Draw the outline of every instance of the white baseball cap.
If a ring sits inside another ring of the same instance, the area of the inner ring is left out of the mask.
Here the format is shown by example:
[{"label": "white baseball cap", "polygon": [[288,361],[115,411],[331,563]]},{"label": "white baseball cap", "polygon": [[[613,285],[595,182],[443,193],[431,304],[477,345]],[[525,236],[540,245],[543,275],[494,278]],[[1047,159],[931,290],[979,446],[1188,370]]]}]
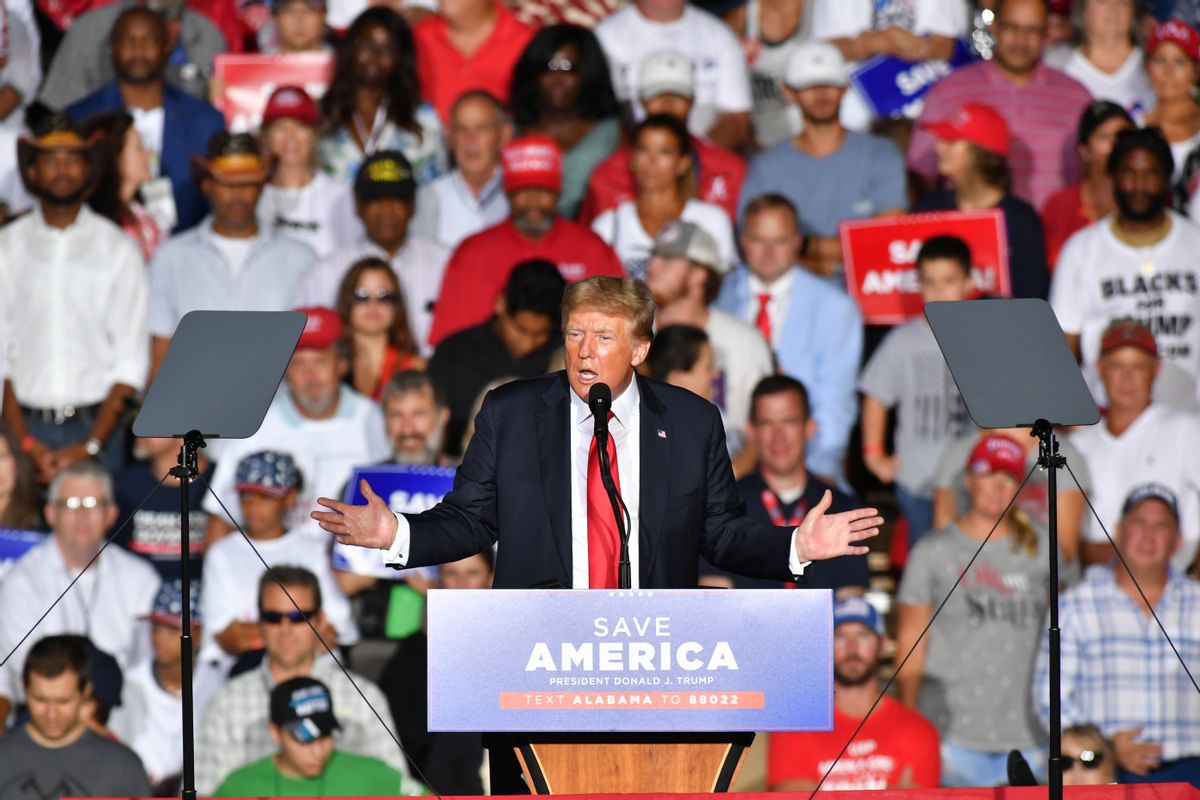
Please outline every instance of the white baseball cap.
[{"label": "white baseball cap", "polygon": [[721,258],[714,238],[703,228],[691,222],[680,220],[674,220],[665,224],[656,237],[652,250],[653,255],[669,258],[683,258],[714,270],[721,276],[729,272],[731,266]]},{"label": "white baseball cap", "polygon": [[810,41],[801,44],[793,51],[788,60],[784,77],[785,84],[796,91],[819,86],[832,86],[842,88],[848,86],[848,80],[845,60],[837,47],[828,42]]},{"label": "white baseball cap", "polygon": [[694,97],[694,70],[690,59],[680,53],[665,51],[652,54],[641,61],[638,73],[639,99],[648,100],[663,94],[674,94],[689,98]]}]

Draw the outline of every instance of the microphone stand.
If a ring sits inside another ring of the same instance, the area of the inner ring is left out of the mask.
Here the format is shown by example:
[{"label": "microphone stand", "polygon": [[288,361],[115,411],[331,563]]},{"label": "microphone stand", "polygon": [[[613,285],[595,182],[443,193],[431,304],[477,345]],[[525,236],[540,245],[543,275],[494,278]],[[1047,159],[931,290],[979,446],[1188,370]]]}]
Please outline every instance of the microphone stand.
[{"label": "microphone stand", "polygon": [[182,675],[181,685],[182,695],[182,783],[181,800],[196,800],[193,718],[193,643],[191,635],[190,582],[190,508],[189,483],[199,475],[198,460],[198,451],[205,446],[202,434],[195,429],[184,435],[177,466],[169,473],[179,480],[181,521],[180,532],[182,603],[181,616],[183,623],[180,639],[181,643]]},{"label": "microphone stand", "polygon": [[1039,465],[1047,470],[1050,599],[1049,604],[1048,657],[1049,709],[1049,725],[1048,796],[1050,800],[1062,800],[1063,794],[1061,695],[1061,669],[1058,582],[1057,471],[1067,462],[1059,453],[1059,446],[1051,423],[1044,419],[1037,419],[1030,434],[1039,438]]}]

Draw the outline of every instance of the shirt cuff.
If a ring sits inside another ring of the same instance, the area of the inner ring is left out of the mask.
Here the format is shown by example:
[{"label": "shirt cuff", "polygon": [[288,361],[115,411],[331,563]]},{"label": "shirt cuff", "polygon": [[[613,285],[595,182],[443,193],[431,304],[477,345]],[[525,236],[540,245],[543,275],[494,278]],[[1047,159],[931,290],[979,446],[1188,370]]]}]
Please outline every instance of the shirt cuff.
[{"label": "shirt cuff", "polygon": [[409,524],[403,514],[397,512],[393,512],[397,520],[397,528],[394,540],[389,548],[380,550],[384,566],[392,567],[405,567],[410,553],[410,529]]},{"label": "shirt cuff", "polygon": [[798,528],[793,530],[791,539],[789,560],[788,564],[790,573],[797,578],[803,577],[806,567],[813,562],[807,561],[801,562],[797,552],[796,541],[798,534]]}]

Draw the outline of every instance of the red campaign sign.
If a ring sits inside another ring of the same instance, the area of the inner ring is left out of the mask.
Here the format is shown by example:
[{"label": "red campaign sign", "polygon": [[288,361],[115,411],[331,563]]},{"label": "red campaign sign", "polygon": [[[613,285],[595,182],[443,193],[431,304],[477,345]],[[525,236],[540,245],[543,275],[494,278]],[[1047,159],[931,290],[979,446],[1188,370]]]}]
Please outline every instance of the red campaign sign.
[{"label": "red campaign sign", "polygon": [[214,78],[224,86],[215,104],[223,112],[229,130],[241,132],[258,130],[263,110],[270,95],[279,85],[301,86],[317,101],[324,93],[333,74],[333,55],[326,52],[282,55],[238,54],[220,54],[214,59]]},{"label": "red campaign sign", "polygon": [[1011,296],[1006,234],[1003,213],[998,209],[967,212],[952,211],[907,215],[888,218],[846,221],[839,226],[848,291],[858,304],[866,324],[887,325],[900,324],[920,314],[923,308],[915,264],[917,253],[925,240],[938,235],[953,235],[965,241],[972,254],[972,272],[977,294],[1005,297]]}]

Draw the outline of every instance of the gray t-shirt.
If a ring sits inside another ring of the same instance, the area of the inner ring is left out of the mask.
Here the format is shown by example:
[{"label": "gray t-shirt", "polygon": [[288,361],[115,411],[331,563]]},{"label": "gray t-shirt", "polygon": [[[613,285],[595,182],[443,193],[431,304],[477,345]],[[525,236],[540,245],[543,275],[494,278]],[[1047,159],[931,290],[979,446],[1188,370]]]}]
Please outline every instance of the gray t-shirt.
[{"label": "gray t-shirt", "polygon": [[75,742],[63,748],[48,748],[40,746],[31,739],[23,726],[0,739],[0,800],[56,800],[61,797],[149,797],[151,790],[140,760],[130,748],[88,730]]},{"label": "gray t-shirt", "polygon": [[[917,709],[938,727],[943,739],[963,747],[997,753],[1039,744],[1044,737],[1029,700],[1034,663],[1047,609],[1049,580],[1047,538],[1039,529],[1037,555],[1023,548],[1014,552],[1013,540],[1007,537],[990,541],[931,627]],[[908,558],[896,602],[908,605],[940,604],[980,544],[953,524],[923,536]]]},{"label": "gray t-shirt", "polygon": [[970,423],[964,404],[931,330],[921,316],[890,331],[864,368],[858,384],[859,390],[889,407],[897,407],[895,450],[899,460],[896,482],[912,494],[927,498],[932,496],[934,474],[946,442],[967,432]]},{"label": "gray t-shirt", "polygon": [[789,138],[761,153],[751,161],[739,199],[739,219],[745,206],[751,199],[768,192],[781,193],[795,205],[805,235],[838,236],[838,224],[843,220],[869,218],[888,210],[907,208],[906,177],[903,157],[892,142],[881,137],[850,131],[837,151],[821,159],[800,152]]}]

